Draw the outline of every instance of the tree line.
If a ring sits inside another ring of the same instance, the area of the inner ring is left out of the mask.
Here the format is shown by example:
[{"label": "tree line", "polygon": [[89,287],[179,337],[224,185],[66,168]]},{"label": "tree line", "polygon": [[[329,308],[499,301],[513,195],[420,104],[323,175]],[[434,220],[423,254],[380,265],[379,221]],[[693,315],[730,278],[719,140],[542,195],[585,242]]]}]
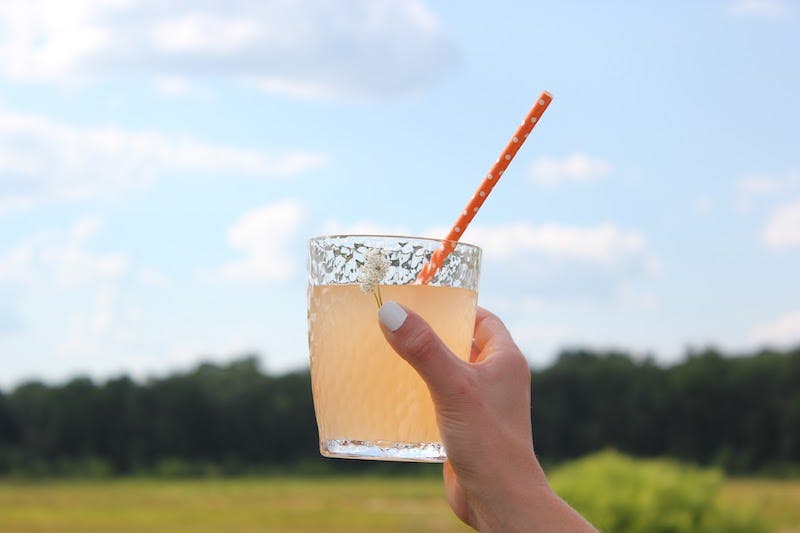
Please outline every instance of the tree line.
[{"label": "tree line", "polygon": [[[364,462],[324,460],[319,454],[308,370],[275,376],[262,372],[257,356],[247,356],[225,365],[203,364],[190,371],[139,382],[124,376],[97,383],[83,376],[55,386],[31,381],[0,395],[0,474],[25,474],[240,473],[286,468],[327,470],[377,468]],[[607,448],[642,457],[668,456],[704,465],[715,465],[734,473],[800,471],[800,347],[786,351],[766,350],[746,355],[730,356],[713,349],[688,354],[683,361],[667,367],[620,352],[565,350],[549,368],[532,370],[532,412],[536,452],[544,463],[555,463]]]}]

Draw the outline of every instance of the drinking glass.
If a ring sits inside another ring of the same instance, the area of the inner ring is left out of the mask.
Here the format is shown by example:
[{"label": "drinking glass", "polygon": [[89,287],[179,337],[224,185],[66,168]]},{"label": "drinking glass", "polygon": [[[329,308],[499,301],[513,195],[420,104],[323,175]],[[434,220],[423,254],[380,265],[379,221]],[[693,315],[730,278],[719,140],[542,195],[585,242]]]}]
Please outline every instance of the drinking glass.
[{"label": "drinking glass", "polygon": [[[393,300],[419,313],[457,356],[467,361],[471,348],[476,308],[481,250],[474,245],[415,237],[368,235],[335,235],[312,238],[308,243],[308,329],[313,397],[322,456],[399,461],[444,462],[446,455],[436,423],[436,417],[427,387],[411,366],[392,350],[380,330],[376,294],[365,293],[359,285],[366,258],[376,250],[385,258],[388,269],[376,291],[383,302]],[[418,274],[436,249],[445,245],[452,250],[428,284],[415,283]]]}]

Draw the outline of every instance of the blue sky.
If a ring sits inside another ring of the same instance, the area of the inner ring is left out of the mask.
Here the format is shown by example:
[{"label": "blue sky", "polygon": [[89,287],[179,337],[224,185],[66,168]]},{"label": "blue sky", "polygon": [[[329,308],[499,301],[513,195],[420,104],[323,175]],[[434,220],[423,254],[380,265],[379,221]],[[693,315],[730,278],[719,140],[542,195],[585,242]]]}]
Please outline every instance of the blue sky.
[{"label": "blue sky", "polygon": [[80,373],[102,378],[124,372],[140,377],[186,368],[200,360],[224,361],[245,352],[259,352],[268,370],[281,371],[306,365],[305,240],[326,232],[385,231],[443,236],[541,89],[553,92],[555,100],[463,238],[485,247],[479,302],[502,315],[533,365],[547,364],[562,346],[620,347],[674,362],[689,348],[714,344],[736,352],[763,345],[790,346],[800,341],[800,5],[790,0],[737,0],[665,3],[369,1],[325,2],[179,2],[82,0],[73,2],[10,0],[0,5],[0,386],[8,387],[28,378],[60,380]]}]

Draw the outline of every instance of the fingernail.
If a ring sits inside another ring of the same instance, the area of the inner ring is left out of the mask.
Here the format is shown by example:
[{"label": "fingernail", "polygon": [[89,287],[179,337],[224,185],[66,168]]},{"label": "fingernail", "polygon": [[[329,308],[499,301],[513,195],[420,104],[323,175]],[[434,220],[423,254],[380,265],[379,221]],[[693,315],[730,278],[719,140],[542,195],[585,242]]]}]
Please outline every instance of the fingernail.
[{"label": "fingernail", "polygon": [[393,332],[400,328],[407,318],[407,313],[400,305],[393,301],[387,301],[379,310],[378,315],[380,323],[390,331]]}]

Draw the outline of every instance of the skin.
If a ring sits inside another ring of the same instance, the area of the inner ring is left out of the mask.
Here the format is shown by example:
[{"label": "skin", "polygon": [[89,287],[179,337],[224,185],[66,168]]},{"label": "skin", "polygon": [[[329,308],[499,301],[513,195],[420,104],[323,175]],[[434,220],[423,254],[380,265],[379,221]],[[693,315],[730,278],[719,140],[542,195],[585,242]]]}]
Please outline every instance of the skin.
[{"label": "skin", "polygon": [[465,523],[481,531],[494,532],[532,531],[585,532],[597,531],[553,492],[534,453],[530,409],[530,371],[527,362],[500,319],[485,309],[478,307],[470,362],[466,362],[455,356],[421,317],[407,308],[403,308],[407,314],[404,322],[392,330],[382,324],[383,333],[393,349],[413,367],[427,384],[436,410],[437,420],[448,457],[443,467],[444,484],[448,501],[454,513]]}]

